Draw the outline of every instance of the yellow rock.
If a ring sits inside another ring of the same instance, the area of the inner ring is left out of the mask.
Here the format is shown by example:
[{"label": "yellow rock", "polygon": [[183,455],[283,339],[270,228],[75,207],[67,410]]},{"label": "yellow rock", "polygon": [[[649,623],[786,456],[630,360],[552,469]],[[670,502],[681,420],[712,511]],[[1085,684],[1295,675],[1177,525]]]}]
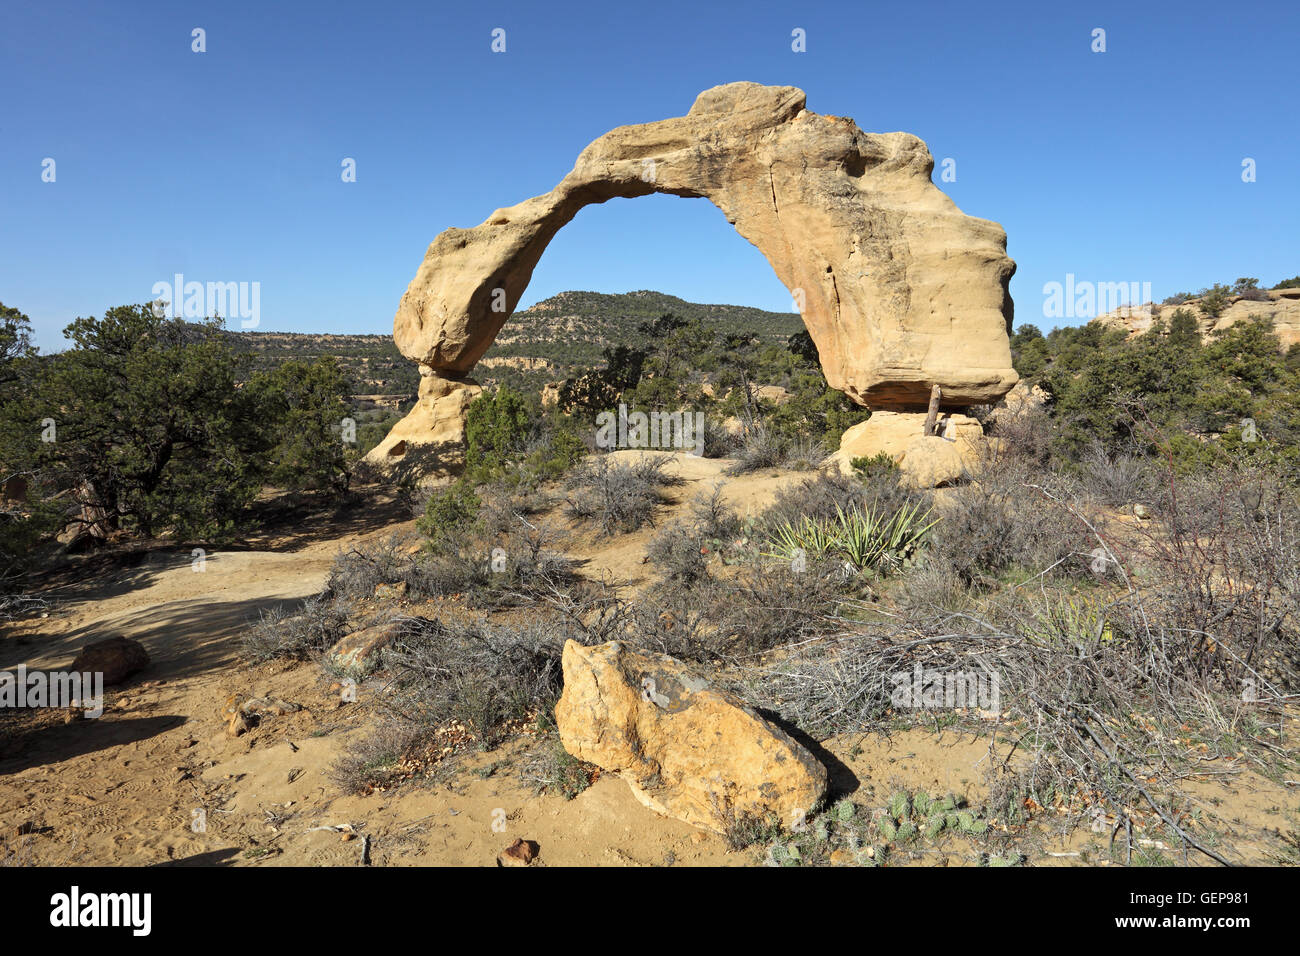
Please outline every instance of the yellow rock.
[{"label": "yellow rock", "polygon": [[980,424],[976,419],[956,413],[941,415],[937,421],[937,434],[929,437],[924,434],[925,413],[902,413],[882,410],[873,412],[870,419],[847,430],[842,436],[840,449],[831,457],[844,474],[852,473],[851,460],[886,453],[898,464],[906,482],[916,487],[933,488],[953,483],[978,466],[990,447]]},{"label": "yellow rock", "polygon": [[724,832],[729,819],[776,816],[786,825],[811,813],[824,797],[828,772],[805,748],[732,695],[711,686],[708,681],[682,663],[665,655],[635,651],[616,641],[588,648],[569,640],[563,652],[564,691],[555,711],[562,744],[573,756],[624,776],[637,799],[652,810],[716,832]]}]

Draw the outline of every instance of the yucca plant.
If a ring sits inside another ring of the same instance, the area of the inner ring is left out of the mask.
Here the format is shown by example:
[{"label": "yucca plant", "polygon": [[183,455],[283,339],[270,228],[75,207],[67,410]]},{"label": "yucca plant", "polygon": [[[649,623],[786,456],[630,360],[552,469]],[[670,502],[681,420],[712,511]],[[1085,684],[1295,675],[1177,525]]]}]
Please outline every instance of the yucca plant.
[{"label": "yucca plant", "polygon": [[886,518],[873,510],[861,510],[855,506],[845,509],[837,505],[834,519],[817,520],[806,516],[799,522],[786,522],[771,531],[769,549],[763,555],[791,561],[798,552],[815,559],[833,556],[841,558],[859,572],[870,570],[885,573],[899,567],[914,554],[935,522],[926,522],[930,511],[921,512],[920,503],[904,506]]},{"label": "yucca plant", "polygon": [[772,557],[791,561],[800,550],[809,558],[820,559],[834,552],[836,543],[832,528],[805,515],[801,521],[796,523],[786,522],[774,529],[771,535],[770,546],[772,550],[762,554],[767,557]]}]

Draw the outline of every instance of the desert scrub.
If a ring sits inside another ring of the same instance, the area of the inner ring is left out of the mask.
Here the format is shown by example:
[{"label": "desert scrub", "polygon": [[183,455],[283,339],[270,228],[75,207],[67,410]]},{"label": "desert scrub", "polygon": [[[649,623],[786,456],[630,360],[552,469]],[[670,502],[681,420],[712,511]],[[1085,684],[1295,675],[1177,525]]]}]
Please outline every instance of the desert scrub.
[{"label": "desert scrub", "polygon": [[704,538],[720,544],[734,539],[741,532],[741,522],[734,509],[727,505],[722,492],[726,485],[722,482],[716,482],[707,495],[699,495],[693,501],[691,507],[691,516],[696,527]]},{"label": "desert scrub", "polygon": [[710,578],[701,578],[687,586],[671,579],[657,583],[646,590],[635,604],[629,605],[629,620],[628,639],[636,646],[687,661],[700,662],[714,662],[728,652],[730,641],[727,635],[719,631],[715,613],[720,595],[720,586]]},{"label": "desert scrub", "polygon": [[715,629],[718,652],[728,654],[751,654],[828,633],[835,629],[835,619],[840,603],[840,590],[834,578],[816,572],[812,567],[803,574],[785,566],[764,563],[741,568],[737,574],[722,582],[709,594],[708,619]]},{"label": "desert scrub", "polygon": [[683,522],[675,522],[663,528],[650,542],[646,552],[647,558],[666,580],[681,584],[691,584],[708,575],[708,548],[703,538],[694,527]]},{"label": "desert scrub", "polygon": [[689,585],[708,576],[708,565],[713,556],[720,556],[724,561],[736,550],[741,532],[741,523],[734,510],[724,503],[722,492],[723,484],[717,483],[709,494],[699,496],[692,502],[690,519],[667,525],[647,546],[647,558],[667,580]]},{"label": "desert scrub", "polygon": [[520,768],[521,779],[537,793],[556,793],[567,800],[572,800],[590,787],[598,768],[593,765],[585,763],[569,753],[557,737],[549,737],[525,759]]},{"label": "desert scrub", "polygon": [[780,466],[785,459],[789,442],[761,425],[757,425],[746,432],[732,454],[735,461],[724,470],[727,475],[739,475]]},{"label": "desert scrub", "polygon": [[664,499],[663,489],[681,481],[665,473],[667,458],[651,454],[644,454],[628,462],[613,462],[606,455],[590,459],[566,483],[566,499],[569,513],[574,517],[593,522],[601,535],[607,536],[634,531],[648,524],[653,525],[654,515]]},{"label": "desert scrub", "polygon": [[495,625],[485,622],[461,623],[425,622],[422,627],[403,633],[391,646],[385,657],[393,675],[384,707],[409,724],[432,728],[453,720],[467,726],[483,749],[489,749],[500,741],[505,724],[553,707],[561,690],[561,652],[567,632],[563,626],[550,618],[540,617],[520,626]]},{"label": "desert scrub", "polygon": [[1027,576],[1041,574],[1059,577],[1090,574],[1091,552],[1098,545],[1082,520],[1062,500],[1070,492],[1056,476],[1026,470],[1016,465],[1009,464],[984,470],[973,482],[952,489],[943,506],[936,511],[939,519],[929,535],[929,559],[949,568],[968,585],[986,588],[996,584],[1001,576],[1011,573]]},{"label": "desert scrub", "polygon": [[736,574],[722,579],[704,575],[689,582],[667,578],[646,589],[635,602],[627,603],[626,639],[636,645],[688,661],[712,663],[753,654],[834,631],[841,594],[834,577],[815,573],[797,573],[783,566],[764,564],[741,566]]},{"label": "desert scrub", "polygon": [[386,716],[366,733],[357,738],[348,745],[330,770],[329,778],[347,794],[365,794],[375,789],[389,787],[398,782],[403,773],[402,764],[407,757],[427,744],[428,736],[416,725]]},{"label": "desert scrub", "polygon": [[363,600],[373,597],[378,586],[406,583],[413,566],[412,553],[418,549],[417,542],[409,536],[393,534],[383,538],[378,538],[359,543],[336,556],[330,571],[327,587],[334,595],[347,600]]},{"label": "desert scrub", "polygon": [[544,529],[537,528],[491,538],[466,540],[440,550],[416,555],[406,576],[410,594],[417,598],[460,596],[468,606],[489,610],[528,604],[540,597],[568,588],[575,579],[571,560],[547,547],[550,538]]},{"label": "desert scrub", "polygon": [[256,663],[278,658],[285,659],[306,660],[319,655],[339,641],[346,634],[348,625],[348,607],[346,602],[332,597],[328,593],[305,600],[298,612],[290,613],[279,607],[263,612],[256,623],[240,637],[243,658]]},{"label": "desert scrub", "polygon": [[888,469],[882,466],[858,471],[851,476],[841,474],[838,470],[829,469],[777,491],[772,505],[762,513],[758,522],[760,530],[767,533],[778,527],[798,524],[806,518],[821,522],[834,521],[840,512],[854,510],[891,514],[911,505],[922,511],[928,506],[928,496],[923,492],[903,486],[897,468]]}]

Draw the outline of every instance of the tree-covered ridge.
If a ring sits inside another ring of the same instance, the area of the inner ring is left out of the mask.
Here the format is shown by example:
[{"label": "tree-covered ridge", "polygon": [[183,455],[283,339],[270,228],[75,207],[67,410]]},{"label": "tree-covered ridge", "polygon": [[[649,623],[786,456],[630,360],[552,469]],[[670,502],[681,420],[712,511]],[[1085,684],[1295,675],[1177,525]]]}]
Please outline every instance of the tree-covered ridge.
[{"label": "tree-covered ridge", "polygon": [[[508,384],[518,389],[532,391],[548,381],[569,377],[602,366],[606,348],[637,348],[645,345],[638,329],[666,313],[722,334],[756,335],[763,344],[783,344],[789,336],[804,329],[798,313],[779,313],[743,306],[692,303],[668,294],[643,290],[621,294],[574,291],[560,293],[510,317],[474,375],[483,384]],[[546,369],[530,370],[492,360],[545,359]]]},{"label": "tree-covered ridge", "polygon": [[1230,453],[1271,456],[1288,462],[1296,459],[1296,441],[1300,436],[1300,415],[1294,398],[1300,388],[1300,346],[1284,350],[1269,321],[1258,317],[1202,336],[1195,314],[1183,306],[1156,320],[1149,331],[1136,335],[1097,323],[1055,329],[1045,336],[1035,325],[1020,325],[1011,338],[1014,365],[1026,384],[1039,387],[1046,393],[1056,428],[1057,448],[1073,458],[1096,442],[1112,450],[1171,454],[1187,467],[1211,463]]}]

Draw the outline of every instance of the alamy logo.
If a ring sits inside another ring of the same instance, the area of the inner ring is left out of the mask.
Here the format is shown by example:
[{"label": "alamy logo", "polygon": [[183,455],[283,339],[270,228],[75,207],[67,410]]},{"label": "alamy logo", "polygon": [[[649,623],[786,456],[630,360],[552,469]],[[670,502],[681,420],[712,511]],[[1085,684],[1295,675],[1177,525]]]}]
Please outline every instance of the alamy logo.
[{"label": "alamy logo", "polygon": [[0,707],[13,708],[38,708],[83,709],[86,717],[97,718],[103,715],[103,672],[90,672],[28,671],[25,665],[18,665],[16,672],[0,671]]},{"label": "alamy logo", "polygon": [[228,319],[239,318],[241,327],[245,329],[256,328],[260,322],[260,282],[186,282],[183,274],[176,273],[171,283],[164,281],[156,282],[152,289],[154,315],[159,318],[166,316],[169,307],[172,318],[199,319],[218,316]]},{"label": "alamy logo", "polygon": [[620,404],[616,413],[612,411],[601,412],[596,418],[597,430],[595,440],[597,447],[604,450],[629,449],[690,450],[697,456],[702,456],[704,444],[704,412],[628,412],[626,405]]},{"label": "alamy logo", "polygon": [[152,901],[150,893],[82,893],[75,884],[68,893],[56,893],[51,898],[50,925],[56,927],[131,927],[134,937],[148,936],[151,931],[151,909]]},{"label": "alamy logo", "polygon": [[1057,282],[1046,282],[1043,287],[1044,302],[1043,309],[1043,318],[1077,318],[1090,319],[1119,309],[1126,306],[1136,306],[1152,301],[1151,282],[1106,282],[1076,281],[1074,273],[1068,273],[1064,284]]},{"label": "alamy logo", "polygon": [[918,662],[911,671],[896,672],[889,677],[893,687],[890,699],[893,706],[899,708],[934,709],[952,709],[961,708],[1000,711],[1000,681],[996,674],[979,671],[950,671],[926,670]]}]

